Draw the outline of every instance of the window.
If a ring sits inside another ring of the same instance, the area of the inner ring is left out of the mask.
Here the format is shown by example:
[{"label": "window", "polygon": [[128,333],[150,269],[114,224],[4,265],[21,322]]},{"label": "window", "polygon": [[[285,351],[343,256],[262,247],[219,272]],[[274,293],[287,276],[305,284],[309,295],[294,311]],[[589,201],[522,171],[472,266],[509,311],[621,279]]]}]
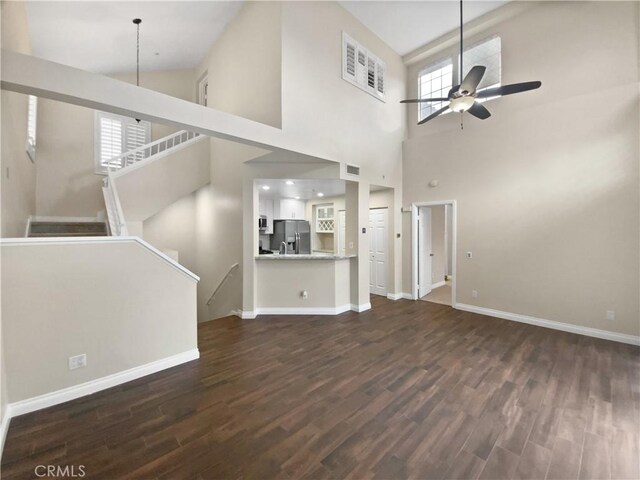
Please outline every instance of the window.
[{"label": "window", "polygon": [[[447,98],[449,92],[452,87],[453,73],[452,60],[448,59],[437,63],[428,67],[419,74],[419,98],[429,98],[433,97],[440,98]],[[448,102],[425,102],[419,104],[419,121],[445,106]]]},{"label": "window", "polygon": [[494,36],[470,47],[464,51],[463,66],[463,73],[462,77],[463,79],[473,66],[478,65],[486,66],[486,70],[482,80],[478,86],[478,90],[499,86],[501,81],[501,40],[499,36]]},{"label": "window", "polygon": [[30,95],[28,98],[28,105],[27,128],[27,140],[26,151],[28,155],[32,162],[35,162],[36,148],[36,132],[37,110],[37,97]]},{"label": "window", "polygon": [[386,64],[356,41],[350,37],[345,33],[343,33],[343,44],[342,59],[343,71],[342,78],[375,97],[383,101],[385,96],[385,84]]},{"label": "window", "polygon": [[[123,168],[120,160],[114,161],[113,159],[123,153],[135,149],[150,142],[150,122],[141,121],[139,124],[135,119],[103,112],[96,112],[96,173],[106,173],[108,166],[115,169]],[[140,159],[143,159],[143,152],[139,152]]]},{"label": "window", "polygon": [[202,77],[198,80],[197,89],[197,103],[206,107],[208,103],[208,72],[205,72]]},{"label": "window", "polygon": [[[499,36],[492,36],[464,50],[463,79],[474,65],[482,65],[486,67],[486,71],[481,82],[478,87],[478,91],[499,86],[501,82],[501,40]],[[458,78],[459,64],[459,54],[431,65],[420,72],[418,78],[418,86],[419,98],[441,97],[446,98],[450,89],[452,88],[454,75]],[[419,104],[418,113],[419,121],[444,106],[447,102],[427,102]],[[491,100],[494,96],[486,99],[478,100],[480,102]]]}]

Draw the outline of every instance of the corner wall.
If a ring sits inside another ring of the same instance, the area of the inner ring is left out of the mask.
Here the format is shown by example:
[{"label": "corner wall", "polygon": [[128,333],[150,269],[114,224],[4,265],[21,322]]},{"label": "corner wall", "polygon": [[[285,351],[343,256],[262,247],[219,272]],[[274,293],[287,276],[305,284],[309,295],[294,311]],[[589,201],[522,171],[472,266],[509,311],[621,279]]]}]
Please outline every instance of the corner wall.
[{"label": "corner wall", "polygon": [[[28,96],[3,90],[1,94],[1,161],[2,165],[1,178],[1,220],[0,233],[2,237],[23,237],[28,217],[36,213],[36,166],[30,159],[26,152],[27,130]],[[2,1],[1,6],[1,44],[3,49],[29,54],[31,53],[31,44],[28,28],[25,2],[19,1]]]},{"label": "corner wall", "polygon": [[[459,303],[637,336],[640,332],[640,284],[639,165],[640,153],[638,35],[638,2],[542,2],[538,5],[468,41],[472,42],[498,32],[502,38],[504,84],[541,79],[542,89],[486,102],[493,116],[483,122],[466,115],[464,131],[459,130],[459,116],[447,115],[413,130],[415,134],[405,144],[403,180],[404,203],[457,199],[457,299]],[[410,214],[404,214],[404,292],[411,292]],[[410,82],[417,82],[418,65],[410,69]],[[605,320],[607,310],[615,310],[616,320]],[[438,188],[428,188],[429,180],[438,179]],[[472,288],[480,292],[477,300],[471,297]],[[473,259],[466,259],[465,251],[473,251]]]}]

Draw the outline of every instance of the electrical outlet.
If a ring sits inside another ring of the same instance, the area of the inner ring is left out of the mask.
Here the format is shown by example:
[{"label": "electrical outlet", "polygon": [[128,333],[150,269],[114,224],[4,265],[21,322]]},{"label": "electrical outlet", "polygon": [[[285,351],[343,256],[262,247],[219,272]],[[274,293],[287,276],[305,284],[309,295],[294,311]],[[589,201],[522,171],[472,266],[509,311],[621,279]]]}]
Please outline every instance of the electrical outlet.
[{"label": "electrical outlet", "polygon": [[79,368],[83,368],[87,366],[87,358],[86,354],[83,354],[74,356],[68,358],[68,362],[69,370],[74,370]]},{"label": "electrical outlet", "polygon": [[472,298],[478,298],[478,291],[476,290],[472,290]]},{"label": "electrical outlet", "polygon": [[611,310],[607,311],[606,312],[606,320],[609,321],[614,321],[615,319],[615,311]]},{"label": "electrical outlet", "polygon": [[303,300],[307,300],[308,298],[308,293],[306,290],[301,292],[301,297]]},{"label": "electrical outlet", "polygon": [[473,255],[471,251],[467,251],[466,253],[466,257],[470,259],[471,259]]}]

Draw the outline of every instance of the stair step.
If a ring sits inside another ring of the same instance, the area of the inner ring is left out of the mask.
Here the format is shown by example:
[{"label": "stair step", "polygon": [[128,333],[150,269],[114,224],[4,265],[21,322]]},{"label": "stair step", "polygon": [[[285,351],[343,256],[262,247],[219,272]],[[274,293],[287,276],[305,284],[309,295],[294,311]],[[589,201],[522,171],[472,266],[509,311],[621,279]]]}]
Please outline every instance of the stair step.
[{"label": "stair step", "polygon": [[107,236],[108,232],[107,227],[105,222],[93,221],[78,222],[66,221],[33,221],[30,225],[29,237],[73,237],[96,236]]},{"label": "stair step", "polygon": [[94,232],[90,233],[82,232],[78,233],[62,232],[42,232],[38,233],[30,233],[29,238],[52,237],[96,237],[107,236],[107,232],[101,233]]}]

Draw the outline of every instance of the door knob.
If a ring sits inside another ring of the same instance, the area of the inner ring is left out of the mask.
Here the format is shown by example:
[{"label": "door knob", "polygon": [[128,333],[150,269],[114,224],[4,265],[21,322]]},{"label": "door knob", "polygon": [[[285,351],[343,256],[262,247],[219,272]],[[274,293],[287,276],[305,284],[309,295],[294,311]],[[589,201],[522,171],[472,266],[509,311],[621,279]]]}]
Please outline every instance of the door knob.
[{"label": "door knob", "polygon": [[435,255],[432,253],[430,253],[430,257],[433,257]]}]

